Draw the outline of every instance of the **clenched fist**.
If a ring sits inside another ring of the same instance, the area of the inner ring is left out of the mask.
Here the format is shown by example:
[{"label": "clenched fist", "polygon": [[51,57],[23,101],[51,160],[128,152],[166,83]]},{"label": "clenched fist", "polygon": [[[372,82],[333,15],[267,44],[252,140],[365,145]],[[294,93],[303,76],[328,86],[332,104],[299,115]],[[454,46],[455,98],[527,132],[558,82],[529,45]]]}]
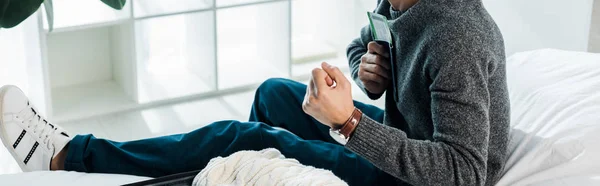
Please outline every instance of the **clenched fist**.
[{"label": "clenched fist", "polygon": [[367,91],[374,94],[381,94],[385,91],[389,84],[391,76],[391,71],[390,67],[391,63],[389,57],[389,51],[385,49],[385,47],[374,42],[369,42],[367,48],[368,52],[361,57],[361,62],[359,67],[358,76]]},{"label": "clenched fist", "polygon": [[342,72],[338,68],[322,62],[322,68],[317,68],[313,70],[302,106],[304,112],[316,119],[318,121],[332,128],[340,128],[352,114],[355,108],[353,102],[351,91],[351,85]]}]

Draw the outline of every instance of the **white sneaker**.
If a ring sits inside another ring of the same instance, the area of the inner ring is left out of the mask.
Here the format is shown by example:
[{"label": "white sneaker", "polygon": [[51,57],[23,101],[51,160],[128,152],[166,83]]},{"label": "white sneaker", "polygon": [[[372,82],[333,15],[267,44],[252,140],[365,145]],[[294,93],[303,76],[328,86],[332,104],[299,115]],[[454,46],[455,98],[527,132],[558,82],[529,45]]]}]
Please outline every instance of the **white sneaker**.
[{"label": "white sneaker", "polygon": [[18,163],[22,170],[26,172],[33,171],[49,170],[51,161],[69,142],[70,138],[66,131],[59,127],[48,122],[44,117],[40,116],[36,109],[29,103],[28,99],[20,89],[14,86],[9,86],[0,87],[0,139],[8,150]]}]

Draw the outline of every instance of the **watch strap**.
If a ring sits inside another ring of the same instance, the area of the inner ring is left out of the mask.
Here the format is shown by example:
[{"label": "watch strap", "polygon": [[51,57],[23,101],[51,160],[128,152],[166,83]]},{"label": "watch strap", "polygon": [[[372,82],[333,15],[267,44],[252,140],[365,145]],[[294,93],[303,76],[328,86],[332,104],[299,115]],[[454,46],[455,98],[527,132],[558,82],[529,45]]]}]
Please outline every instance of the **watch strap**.
[{"label": "watch strap", "polygon": [[350,138],[352,134],[356,128],[359,123],[361,119],[363,114],[362,111],[357,108],[355,108],[352,114],[349,119],[345,122],[339,130],[339,133],[343,135],[347,138]]}]

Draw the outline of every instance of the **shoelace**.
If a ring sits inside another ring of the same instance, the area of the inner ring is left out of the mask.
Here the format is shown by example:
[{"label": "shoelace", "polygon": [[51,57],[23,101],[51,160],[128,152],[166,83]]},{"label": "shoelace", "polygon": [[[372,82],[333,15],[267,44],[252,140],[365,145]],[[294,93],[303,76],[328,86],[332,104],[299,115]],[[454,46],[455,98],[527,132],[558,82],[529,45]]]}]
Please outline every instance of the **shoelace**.
[{"label": "shoelace", "polygon": [[51,138],[57,130],[53,125],[49,123],[46,119],[42,118],[33,106],[28,104],[28,105],[20,114],[21,119],[23,124],[26,124],[27,128],[29,129],[33,128],[33,134],[38,136],[38,138],[42,140],[42,145],[51,150],[50,142]]}]

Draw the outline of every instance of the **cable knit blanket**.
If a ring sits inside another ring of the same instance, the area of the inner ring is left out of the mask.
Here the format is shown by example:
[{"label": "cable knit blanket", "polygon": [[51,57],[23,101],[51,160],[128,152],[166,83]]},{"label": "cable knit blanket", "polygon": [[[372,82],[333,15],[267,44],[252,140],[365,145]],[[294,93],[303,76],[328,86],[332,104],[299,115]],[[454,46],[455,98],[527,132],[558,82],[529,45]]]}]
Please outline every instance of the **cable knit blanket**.
[{"label": "cable knit blanket", "polygon": [[330,171],[300,164],[297,160],[284,157],[278,150],[271,148],[258,151],[239,151],[227,157],[217,157],[212,159],[208,164],[195,178],[193,182],[193,186],[242,185],[272,186],[279,185],[308,185],[347,186],[347,184]]}]

